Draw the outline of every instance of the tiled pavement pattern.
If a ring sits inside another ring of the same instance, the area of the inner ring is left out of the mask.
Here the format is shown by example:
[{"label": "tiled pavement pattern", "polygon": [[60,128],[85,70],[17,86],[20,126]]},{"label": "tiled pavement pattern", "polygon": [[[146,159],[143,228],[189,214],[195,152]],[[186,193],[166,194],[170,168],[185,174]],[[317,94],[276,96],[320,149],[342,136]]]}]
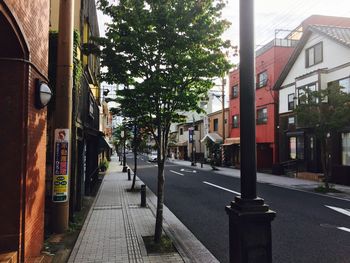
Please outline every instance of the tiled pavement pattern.
[{"label": "tiled pavement pattern", "polygon": [[[127,181],[127,174],[121,172],[122,168],[114,156],[101,186],[100,191],[88,215],[68,262],[82,263],[97,262],[106,263],[113,262],[117,263],[126,262],[164,263],[187,262],[203,262],[204,257],[206,262],[218,262],[211,254],[169,210],[165,208],[164,217],[164,227],[165,231],[171,238],[175,238],[174,242],[178,249],[179,253],[161,254],[155,254],[149,255],[148,256],[141,236],[150,236],[154,234],[155,216],[155,203],[156,197],[147,189],[147,201],[149,205],[145,208],[140,208],[140,192],[134,192],[132,193],[125,190],[131,187],[131,181]],[[141,181],[137,181],[137,187],[140,188]],[[184,249],[182,244],[187,247]]]}]

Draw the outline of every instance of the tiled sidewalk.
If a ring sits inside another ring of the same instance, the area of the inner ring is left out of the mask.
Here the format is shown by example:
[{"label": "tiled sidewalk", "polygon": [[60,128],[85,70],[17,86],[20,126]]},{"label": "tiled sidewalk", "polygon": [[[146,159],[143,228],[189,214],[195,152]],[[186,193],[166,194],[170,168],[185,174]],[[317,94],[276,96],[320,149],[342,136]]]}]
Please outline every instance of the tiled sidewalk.
[{"label": "tiled sidewalk", "polygon": [[[135,262],[156,263],[195,262],[203,262],[204,257],[206,262],[218,262],[211,254],[169,210],[165,207],[164,216],[164,230],[174,241],[179,253],[147,255],[142,236],[150,236],[154,234],[155,216],[155,196],[148,189],[147,194],[148,207],[144,208],[140,207],[140,192],[126,192],[131,185],[131,181],[127,181],[127,174],[121,172],[122,168],[118,163],[116,159],[112,158],[109,169],[105,177],[101,186],[100,191],[88,215],[68,262],[84,263],[93,262]],[[140,187],[141,181],[137,181],[136,188]]]}]

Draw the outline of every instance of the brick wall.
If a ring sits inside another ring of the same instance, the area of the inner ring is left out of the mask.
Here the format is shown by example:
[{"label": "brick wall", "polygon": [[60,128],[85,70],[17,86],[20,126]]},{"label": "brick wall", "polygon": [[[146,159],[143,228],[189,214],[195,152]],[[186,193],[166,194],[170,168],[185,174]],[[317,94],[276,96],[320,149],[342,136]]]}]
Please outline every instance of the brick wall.
[{"label": "brick wall", "polygon": [[[17,226],[19,229],[19,250],[21,262],[25,258],[38,256],[43,246],[44,228],[45,174],[46,138],[46,109],[39,110],[35,108],[34,99],[35,79],[47,80],[48,70],[48,41],[49,19],[49,1],[45,0],[17,1],[19,0],[4,0],[3,4],[12,16],[17,28],[17,34],[22,36],[22,46],[27,46],[28,54],[24,57],[29,63],[22,62],[25,69],[21,74],[24,74],[24,80],[21,86],[17,87],[22,89],[21,92],[22,96],[16,99],[19,106],[13,106],[13,111],[17,114],[21,114],[23,121],[14,125],[13,127],[23,126],[23,130],[19,131],[15,127],[12,131],[12,137],[17,137],[16,151],[19,152],[17,156],[9,156],[9,162],[16,160],[17,164],[12,163],[21,169],[19,177],[9,182],[9,186],[20,188],[20,196],[15,199],[20,205],[20,211],[11,211],[14,217],[18,216],[23,223]],[[11,74],[15,77],[19,73],[15,71]],[[8,74],[7,77],[12,78]]]}]

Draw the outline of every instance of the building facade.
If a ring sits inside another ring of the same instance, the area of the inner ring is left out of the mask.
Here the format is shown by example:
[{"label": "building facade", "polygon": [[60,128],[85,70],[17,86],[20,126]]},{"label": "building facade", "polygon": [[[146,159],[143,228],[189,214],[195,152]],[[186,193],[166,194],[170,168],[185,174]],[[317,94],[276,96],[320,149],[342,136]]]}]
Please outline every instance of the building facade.
[{"label": "building facade", "polygon": [[[320,145],[311,127],[299,127],[298,123],[293,111],[298,102],[298,98],[302,93],[304,88],[314,91],[327,89],[330,84],[335,82],[341,86],[344,92],[350,93],[350,80],[349,76],[350,68],[350,27],[344,27],[324,25],[311,25],[307,29],[300,41],[288,64],[282,73],[276,84],[275,88],[279,90],[279,110],[280,158],[282,162],[293,160],[297,161],[299,171],[314,172],[322,172],[320,150]],[[332,138],[332,152],[331,156],[332,170],[332,180],[337,183],[350,185],[350,125],[339,130],[335,137]]]},{"label": "building facade", "polygon": [[0,53],[0,75],[2,96],[0,98],[1,121],[2,125],[0,131],[0,164],[2,168],[2,180],[3,188],[0,192],[1,202],[0,207],[1,211],[0,218],[0,252],[14,252],[14,256],[18,262],[23,262],[39,255],[43,246],[44,232],[45,178],[46,133],[47,117],[47,109],[37,107],[36,89],[41,82],[48,83],[48,42],[49,20],[49,2],[44,0],[23,1],[9,0],[2,0],[0,4],[0,26],[1,30]]},{"label": "building facade", "polygon": [[[91,37],[99,37],[99,31],[95,1],[91,0],[74,0],[74,37],[73,60],[73,86],[72,95],[73,101],[72,110],[71,155],[71,172],[69,198],[69,215],[71,219],[75,211],[82,210],[84,195],[90,195],[93,191],[98,179],[99,165],[99,160],[104,148],[108,146],[105,141],[103,134],[100,130],[100,86],[97,77],[99,73],[99,60],[95,55],[83,52],[82,46],[91,42]],[[52,117],[48,129],[49,138],[47,161],[47,200],[50,200],[52,180],[52,165],[53,149],[49,146],[53,144],[53,133],[52,126],[55,121]],[[57,34],[59,22],[59,1],[50,0],[50,36]],[[50,79],[54,86],[55,80],[56,61],[55,56],[56,49],[55,42],[55,37],[50,37],[50,69]],[[58,110],[53,103],[49,112],[49,116],[53,115],[53,112]],[[51,217],[50,206],[47,202],[46,211],[47,217]],[[51,229],[50,224],[47,229]]]},{"label": "building facade", "polygon": [[208,161],[215,162],[216,165],[222,165],[224,156],[222,153],[223,149],[222,150],[223,138],[228,136],[229,131],[228,126],[228,121],[227,121],[229,114],[229,109],[225,107],[224,112],[221,110],[211,113],[204,117],[204,132],[203,136],[201,140],[204,146],[204,159]]},{"label": "building facade", "polygon": [[[277,113],[278,93],[272,89],[281,72],[293,51],[297,41],[289,39],[274,39],[256,52],[256,127],[257,159],[257,168],[261,170],[264,169],[271,169],[273,164],[278,162],[278,145],[276,128],[277,124]],[[229,124],[230,130],[229,135],[225,142],[226,151],[228,162],[231,165],[239,167],[240,161],[239,155],[240,151],[240,106],[239,93],[240,89],[245,87],[240,87],[239,78],[239,67],[230,73],[229,84],[230,82],[230,111]]]}]

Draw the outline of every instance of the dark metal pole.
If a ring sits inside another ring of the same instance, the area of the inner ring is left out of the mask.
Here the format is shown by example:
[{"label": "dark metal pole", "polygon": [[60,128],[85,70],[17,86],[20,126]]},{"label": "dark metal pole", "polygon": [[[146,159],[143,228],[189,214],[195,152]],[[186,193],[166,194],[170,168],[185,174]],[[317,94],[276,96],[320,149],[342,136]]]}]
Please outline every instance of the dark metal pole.
[{"label": "dark metal pole", "polygon": [[240,128],[241,146],[241,196],[236,197],[226,209],[229,216],[229,237],[230,263],[268,263],[272,262],[271,222],[275,216],[275,212],[271,211],[262,198],[257,198],[256,187],[256,134],[255,127],[256,123],[255,116],[255,79],[254,24],[254,0],[240,0],[240,102],[240,108],[241,124]]},{"label": "dark metal pole", "polygon": [[125,149],[126,151],[125,147],[126,149],[126,133],[124,130],[124,136],[123,149],[124,147],[123,152],[123,168],[122,172],[127,172],[126,161],[126,154]]},{"label": "dark metal pole", "polygon": [[195,120],[193,115],[192,117],[193,121],[192,126],[192,159],[191,166],[196,166],[195,155]]},{"label": "dark metal pole", "polygon": [[240,114],[241,158],[241,195],[243,199],[252,199],[256,198],[256,135],[255,102],[255,54],[254,50],[255,46],[254,41],[254,0],[240,1],[240,2],[240,44],[241,48],[240,53]]}]

